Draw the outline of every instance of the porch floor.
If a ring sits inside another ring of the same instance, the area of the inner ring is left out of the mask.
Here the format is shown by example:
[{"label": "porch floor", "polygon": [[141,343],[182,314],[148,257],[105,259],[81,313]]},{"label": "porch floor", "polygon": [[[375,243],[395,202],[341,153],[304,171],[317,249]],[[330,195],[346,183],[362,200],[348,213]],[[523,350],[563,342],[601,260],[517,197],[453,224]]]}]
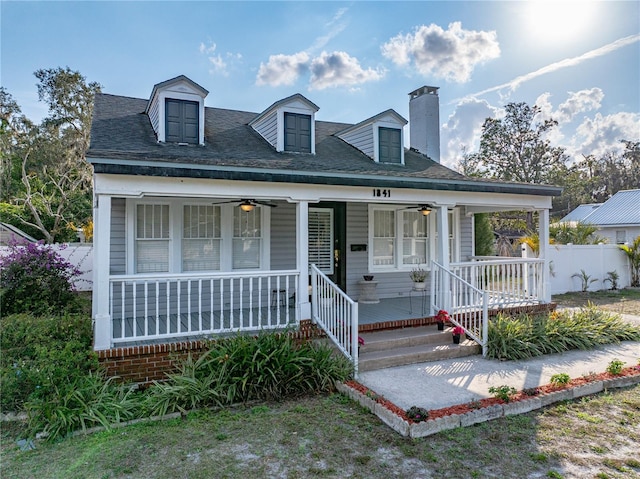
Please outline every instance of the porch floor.
[{"label": "porch floor", "polygon": [[372,304],[362,303],[358,303],[358,308],[359,324],[369,324],[407,319],[423,318],[429,316],[429,303],[430,297],[427,295],[413,295],[411,298],[407,296],[403,297],[380,299],[379,303]]}]

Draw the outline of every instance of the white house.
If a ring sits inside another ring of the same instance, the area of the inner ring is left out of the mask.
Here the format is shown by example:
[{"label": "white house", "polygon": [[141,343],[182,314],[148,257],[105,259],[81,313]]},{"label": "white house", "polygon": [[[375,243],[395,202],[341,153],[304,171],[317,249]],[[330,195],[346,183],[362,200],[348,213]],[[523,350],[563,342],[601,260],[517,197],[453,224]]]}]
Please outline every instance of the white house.
[{"label": "white house", "polygon": [[619,191],[604,203],[580,205],[560,220],[560,223],[570,223],[574,224],[580,222],[597,226],[596,234],[606,239],[611,244],[619,244],[632,243],[634,239],[640,235],[640,189]]},{"label": "white house", "polygon": [[[439,164],[438,88],[424,86],[409,93],[411,145],[405,142],[406,119],[391,109],[352,125],[317,120],[319,107],[299,93],[277,101],[258,114],[204,106],[208,91],[183,75],[155,85],[148,100],[100,93],[96,96],[88,160],[94,168],[94,310],[96,351],[148,341],[169,341],[233,331],[283,327],[313,318],[353,355],[358,322],[367,320],[362,294],[381,311],[387,302],[411,299],[410,271],[418,266],[430,271],[431,286],[427,297],[430,308],[449,307],[453,313],[478,303],[464,284],[483,290],[489,274],[479,274],[473,246],[473,213],[524,209],[539,212],[540,243],[547,246],[550,199],[561,190],[550,186],[499,182],[466,177]],[[517,278],[504,294],[488,293],[488,301],[548,301],[544,247],[538,260],[513,259],[501,264]],[[334,297],[329,310],[320,306],[322,297]],[[374,286],[363,283],[363,275],[374,275]],[[211,104],[224,92],[213,92]],[[461,276],[469,282],[453,285]],[[468,330],[482,334],[469,323]]]}]

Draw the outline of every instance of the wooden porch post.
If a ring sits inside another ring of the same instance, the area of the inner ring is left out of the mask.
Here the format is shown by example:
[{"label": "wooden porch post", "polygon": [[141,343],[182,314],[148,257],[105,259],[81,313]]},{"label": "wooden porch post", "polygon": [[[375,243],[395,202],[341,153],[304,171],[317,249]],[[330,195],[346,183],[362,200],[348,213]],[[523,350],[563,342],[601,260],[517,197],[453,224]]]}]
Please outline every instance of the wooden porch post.
[{"label": "wooden porch post", "polygon": [[549,246],[549,209],[544,209],[539,211],[539,259],[543,259],[542,281],[543,285],[542,298],[543,302],[547,303],[551,303],[551,293],[549,273],[549,261],[547,253]]},{"label": "wooden porch post", "polygon": [[297,240],[296,250],[297,254],[297,268],[300,272],[298,284],[298,292],[297,296],[298,310],[298,321],[311,318],[311,305],[309,301],[308,287],[309,285],[309,262],[308,227],[309,201],[298,201],[296,210]]},{"label": "wooden porch post", "polygon": [[110,290],[109,286],[110,266],[110,243],[111,233],[110,229],[111,219],[111,197],[104,195],[96,195],[94,210],[94,232],[93,239],[94,253],[93,286],[92,298],[93,302],[94,336],[94,350],[102,350],[111,348],[111,320],[109,308],[109,298]]}]

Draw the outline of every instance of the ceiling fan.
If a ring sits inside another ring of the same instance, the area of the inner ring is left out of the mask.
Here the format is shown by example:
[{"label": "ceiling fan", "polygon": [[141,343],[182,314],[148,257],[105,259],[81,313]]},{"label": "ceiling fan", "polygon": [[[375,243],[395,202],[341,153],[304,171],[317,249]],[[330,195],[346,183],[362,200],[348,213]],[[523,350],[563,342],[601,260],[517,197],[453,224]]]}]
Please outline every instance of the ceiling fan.
[{"label": "ceiling fan", "polygon": [[[272,204],[252,199],[241,199],[237,206],[241,207],[241,211],[250,212],[258,205],[272,207],[277,207],[277,205]],[[227,201],[216,203],[213,203],[217,205],[237,203],[237,200],[230,200],[232,201]]]},{"label": "ceiling fan", "polygon": [[429,204],[423,204],[421,205],[412,206],[402,209],[405,210],[412,210],[416,211],[420,213],[424,216],[428,216],[431,212],[433,208],[433,206]]}]

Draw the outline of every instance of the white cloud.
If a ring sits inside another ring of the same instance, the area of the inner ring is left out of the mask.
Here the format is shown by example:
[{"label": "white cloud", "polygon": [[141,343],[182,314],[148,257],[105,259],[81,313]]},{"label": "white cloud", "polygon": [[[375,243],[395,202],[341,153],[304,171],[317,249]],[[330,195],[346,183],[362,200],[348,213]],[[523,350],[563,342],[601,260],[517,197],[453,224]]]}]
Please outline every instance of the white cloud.
[{"label": "white cloud", "polygon": [[305,52],[300,52],[292,55],[279,54],[270,56],[267,63],[261,63],[259,69],[256,81],[256,85],[267,85],[271,86],[288,85],[293,85],[300,75],[308,70],[309,66],[309,55]]},{"label": "white cloud", "polygon": [[470,80],[472,72],[477,65],[496,58],[500,57],[500,50],[495,31],[481,31],[463,30],[460,22],[454,22],[448,25],[448,31],[435,24],[417,27],[414,33],[405,35],[400,34],[392,38],[381,47],[382,54],[399,66],[407,66],[412,63],[422,75],[443,78],[448,81],[463,83]]},{"label": "white cloud", "polygon": [[577,92],[570,92],[567,100],[560,104],[555,111],[550,101],[550,93],[545,93],[539,96],[535,103],[541,110],[540,116],[544,119],[553,118],[561,125],[573,121],[575,117],[582,113],[590,111],[598,110],[601,106],[602,101],[604,97],[604,92],[599,88],[595,87],[590,89],[581,90]]},{"label": "white cloud", "polygon": [[370,68],[364,69],[361,67],[359,61],[345,52],[331,52],[333,53],[322,52],[320,56],[312,60],[310,68],[311,72],[310,87],[311,90],[315,89],[320,90],[331,87],[350,86],[378,80],[384,76],[385,72],[382,70],[375,70]]},{"label": "white cloud", "polygon": [[625,149],[620,140],[640,140],[640,113],[621,112],[610,115],[603,115],[598,113],[592,118],[585,119],[576,130],[576,134],[570,148],[575,159],[582,158],[582,155],[594,155],[598,157],[608,153],[620,153]]},{"label": "white cloud", "polygon": [[478,150],[484,120],[489,117],[495,117],[500,113],[497,108],[493,107],[487,102],[483,100],[471,99],[466,99],[457,105],[455,109],[441,129],[441,163],[447,166],[454,168],[462,158],[463,152],[471,153]]},{"label": "white cloud", "polygon": [[340,33],[347,27],[347,23],[342,21],[342,18],[348,10],[347,8],[340,8],[329,22],[325,26],[328,31],[329,32],[324,35],[317,37],[312,45],[306,50],[309,52],[320,50],[332,39]]},{"label": "white cloud", "polygon": [[226,60],[224,59],[222,54],[216,53],[217,47],[216,43],[212,42],[208,45],[202,42],[200,43],[199,50],[201,54],[206,55],[211,67],[209,71],[212,75],[219,74],[225,76],[229,75],[228,74],[229,61],[238,61],[242,58],[241,54],[235,54],[227,52],[224,56]]}]

